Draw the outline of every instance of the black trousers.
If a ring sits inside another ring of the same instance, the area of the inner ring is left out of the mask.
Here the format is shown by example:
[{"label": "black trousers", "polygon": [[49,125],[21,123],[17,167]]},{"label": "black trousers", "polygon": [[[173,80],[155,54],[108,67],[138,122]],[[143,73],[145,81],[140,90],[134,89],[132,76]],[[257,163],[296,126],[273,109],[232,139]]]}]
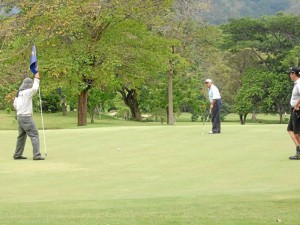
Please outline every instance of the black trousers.
[{"label": "black trousers", "polygon": [[215,103],[211,113],[212,119],[212,132],[215,133],[221,133],[221,122],[220,117],[221,113],[222,103],[221,99],[218,99]]}]

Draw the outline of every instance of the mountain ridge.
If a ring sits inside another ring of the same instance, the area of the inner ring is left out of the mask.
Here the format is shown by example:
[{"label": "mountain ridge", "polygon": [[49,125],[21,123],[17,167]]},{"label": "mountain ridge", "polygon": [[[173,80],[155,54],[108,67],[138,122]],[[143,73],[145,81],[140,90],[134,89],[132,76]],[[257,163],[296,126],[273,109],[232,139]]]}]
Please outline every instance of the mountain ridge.
[{"label": "mountain ridge", "polygon": [[247,17],[256,18],[260,17],[264,15],[274,15],[279,12],[283,12],[296,14],[300,14],[300,0],[271,0],[265,1],[267,0],[211,0],[211,10],[204,14],[204,18],[208,23],[217,25],[227,23],[231,19],[236,18]]}]

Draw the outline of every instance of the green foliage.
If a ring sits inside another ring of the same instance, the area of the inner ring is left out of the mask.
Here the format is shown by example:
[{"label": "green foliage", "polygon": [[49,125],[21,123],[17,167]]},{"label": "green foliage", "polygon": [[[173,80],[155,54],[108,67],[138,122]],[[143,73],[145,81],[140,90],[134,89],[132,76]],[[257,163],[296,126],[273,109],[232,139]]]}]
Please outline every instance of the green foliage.
[{"label": "green foliage", "polygon": [[98,108],[104,108],[106,103],[109,99],[113,99],[115,95],[116,94],[112,91],[106,90],[108,91],[103,91],[100,89],[99,89],[94,88],[89,91],[88,100],[87,108],[88,106],[88,111],[90,115],[92,123],[94,122],[93,119],[95,111]]},{"label": "green foliage", "polygon": [[115,63],[114,69],[115,79],[118,87],[126,86],[131,89],[140,88],[145,84],[156,80],[155,76],[168,70],[168,59],[179,56],[173,56],[169,50],[169,46],[171,46],[173,42],[154,34],[142,23],[132,20],[126,20],[113,27],[104,35],[102,40],[104,43],[101,48],[106,53],[108,60]]},{"label": "green foliage", "polygon": [[288,75],[284,73],[285,74],[281,74],[269,72],[266,75],[269,82],[268,91],[265,98],[263,102],[263,106],[264,112],[273,113],[284,114],[285,112],[289,112],[290,106],[289,104],[292,90],[292,87],[290,79]]},{"label": "green foliage", "polygon": [[[256,19],[245,18],[233,20],[228,24],[221,26],[226,36],[224,47],[234,52],[241,52],[250,51],[257,56],[255,60],[256,64],[249,64],[242,70],[249,69],[244,74],[235,101],[235,110],[240,113],[245,115],[251,111],[257,111],[261,110],[265,112],[274,113],[279,113],[281,121],[283,113],[288,110],[288,105],[291,88],[289,84],[289,79],[285,74],[288,68],[299,62],[297,46],[300,44],[300,30],[299,28],[300,16],[280,13],[274,16],[267,16]],[[261,66],[256,65],[259,61]]]},{"label": "green foliage", "polygon": [[53,91],[47,95],[42,95],[42,106],[43,112],[54,113],[61,111],[62,97],[59,93],[59,91],[57,90],[55,90]]},{"label": "green foliage", "polygon": [[228,24],[221,27],[227,35],[226,40],[227,48],[236,48],[238,49],[249,48],[256,53],[260,60],[266,67],[269,70],[275,71],[279,74],[287,70],[282,64],[282,61],[285,57],[295,46],[300,45],[300,30],[299,28],[300,16],[281,14],[283,13],[272,16],[267,16],[256,19],[245,18],[233,20]]},{"label": "green foliage", "polygon": [[[168,60],[171,55],[168,49],[172,42],[150,32],[148,25],[157,21],[159,17],[167,12],[173,1],[169,0],[159,1],[118,0],[97,2],[91,0],[85,1],[51,1],[46,4],[28,0],[23,2],[15,1],[11,2],[20,9],[20,13],[14,18],[10,18],[3,29],[9,33],[10,26],[14,28],[9,45],[4,45],[3,49],[8,51],[11,55],[29,46],[34,42],[38,49],[40,69],[46,89],[54,89],[58,86],[64,89],[71,88],[73,94],[87,91],[93,88],[111,89],[112,87],[116,89],[125,85],[131,88],[141,88],[145,82],[149,81],[151,77],[159,72],[167,70]],[[179,59],[178,55],[174,56]]]},{"label": "green foliage", "polygon": [[183,77],[179,76],[176,77],[174,82],[175,90],[174,94],[175,98],[174,97],[177,106],[176,111],[186,112],[190,112],[192,115],[191,119],[193,122],[197,121],[199,116],[205,114],[206,114],[208,108],[207,104],[207,100],[203,94],[201,92],[203,84],[196,76],[189,76],[187,75]]},{"label": "green foliage", "polygon": [[285,68],[289,68],[295,66],[300,66],[300,46],[296,46],[291,50],[290,50],[288,54],[285,57],[282,62],[282,63]]},{"label": "green foliage", "polygon": [[289,100],[291,91],[291,87],[290,82],[288,78],[285,74],[279,74],[272,72],[266,72],[261,70],[249,69],[244,75],[242,81],[242,85],[238,91],[236,98],[235,111],[239,114],[246,115],[251,112],[259,112],[259,111],[277,114],[277,113],[281,115],[285,112],[289,110]]},{"label": "green foliage", "polygon": [[[145,0],[79,1],[58,1],[52,0],[48,2],[26,0],[22,1],[13,0],[8,2],[6,0],[2,3],[10,7],[16,5],[21,12],[10,17],[1,18],[0,50],[0,76],[9,84],[1,87],[0,94],[2,98],[12,93],[24,74],[28,73],[28,60],[30,53],[30,47],[34,42],[38,48],[39,67],[41,74],[42,96],[46,96],[44,102],[51,111],[59,109],[58,102],[53,90],[60,88],[69,105],[76,105],[78,94],[85,91],[90,94],[88,107],[91,111],[98,103],[104,104],[105,100],[114,96],[114,92],[123,88],[136,91],[138,102],[143,112],[165,117],[168,104],[167,93],[167,73],[171,68],[174,75],[174,111],[178,114],[182,111],[192,112],[194,121],[205,112],[206,98],[201,91],[203,77],[212,78],[220,88],[222,96],[230,106],[237,102],[235,110],[247,112],[255,107],[271,113],[284,111],[290,89],[289,85],[279,85],[288,82],[280,75],[289,67],[299,64],[299,49],[300,41],[299,16],[280,13],[274,16],[266,16],[255,19],[247,18],[231,20],[229,24],[220,27],[208,26],[195,17],[195,12],[204,12],[208,7],[210,2],[189,0],[188,2],[166,0],[162,1]],[[265,78],[257,77],[255,71],[252,75],[256,78],[243,83],[241,79],[249,68],[260,70]],[[262,8],[271,5],[263,1],[250,1],[247,13],[240,4],[239,12],[247,15],[256,5]],[[262,80],[273,89],[250,84]],[[276,0],[272,1],[274,11],[284,6]],[[238,6],[232,0],[230,7]],[[239,103],[251,99],[251,103]],[[260,87],[267,95],[260,93]],[[233,98],[239,89],[237,98]],[[2,103],[2,109],[8,106]],[[218,49],[221,45],[223,50]]]},{"label": "green foliage", "polygon": [[265,83],[265,81],[268,81],[264,75],[266,74],[262,71],[254,70],[249,68],[243,76],[242,83],[242,85],[238,91],[236,97],[235,111],[239,114],[247,114],[252,111],[258,111],[259,109],[259,105],[262,101],[268,87],[268,83]]},{"label": "green foliage", "polygon": [[226,100],[227,103],[231,106],[233,106],[235,102],[235,97],[238,90],[242,84],[242,79],[243,75],[248,68],[258,68],[256,69],[262,68],[262,66],[258,59],[256,54],[252,51],[248,49],[241,49],[237,50],[233,50],[225,52],[223,60],[227,68],[222,74],[222,81],[221,86],[222,98]]}]

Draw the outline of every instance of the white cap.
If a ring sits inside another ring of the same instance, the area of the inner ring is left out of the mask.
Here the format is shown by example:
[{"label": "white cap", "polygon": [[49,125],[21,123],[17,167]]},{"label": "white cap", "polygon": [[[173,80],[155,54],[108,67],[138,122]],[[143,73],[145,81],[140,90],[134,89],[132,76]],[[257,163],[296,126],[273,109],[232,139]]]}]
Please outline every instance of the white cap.
[{"label": "white cap", "polygon": [[212,80],[211,79],[207,79],[206,78],[205,83],[212,83]]}]

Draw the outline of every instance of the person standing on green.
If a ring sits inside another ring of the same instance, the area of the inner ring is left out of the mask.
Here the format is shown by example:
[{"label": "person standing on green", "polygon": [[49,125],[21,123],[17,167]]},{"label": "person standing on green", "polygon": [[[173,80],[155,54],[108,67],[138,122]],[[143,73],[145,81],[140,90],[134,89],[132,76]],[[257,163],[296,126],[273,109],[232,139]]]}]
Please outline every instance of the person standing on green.
[{"label": "person standing on green", "polygon": [[292,160],[299,160],[300,158],[300,136],[299,138],[300,130],[300,78],[300,68],[298,67],[293,67],[289,73],[290,79],[294,82],[294,86],[292,91],[292,95],[290,101],[291,110],[289,123],[287,129],[288,132],[294,143],[296,147],[296,153],[294,156],[290,156],[289,159]]},{"label": "person standing on green", "polygon": [[210,108],[209,112],[211,116],[212,120],[212,131],[208,132],[211,134],[217,134],[221,133],[221,120],[220,118],[222,105],[221,96],[218,88],[213,84],[211,79],[206,79],[205,81],[205,85],[208,89],[208,92],[210,104]]},{"label": "person standing on green", "polygon": [[33,160],[42,160],[46,159],[41,156],[40,149],[39,134],[34,121],[32,117],[33,115],[33,107],[32,98],[37,92],[39,88],[40,77],[39,73],[36,73],[34,79],[28,78],[28,77],[24,79],[20,87],[16,97],[14,101],[14,107],[17,113],[18,127],[18,134],[16,148],[13,158],[16,160],[20,160],[27,159],[27,157],[23,156],[24,149],[26,142],[27,136],[30,137],[33,149]]}]

